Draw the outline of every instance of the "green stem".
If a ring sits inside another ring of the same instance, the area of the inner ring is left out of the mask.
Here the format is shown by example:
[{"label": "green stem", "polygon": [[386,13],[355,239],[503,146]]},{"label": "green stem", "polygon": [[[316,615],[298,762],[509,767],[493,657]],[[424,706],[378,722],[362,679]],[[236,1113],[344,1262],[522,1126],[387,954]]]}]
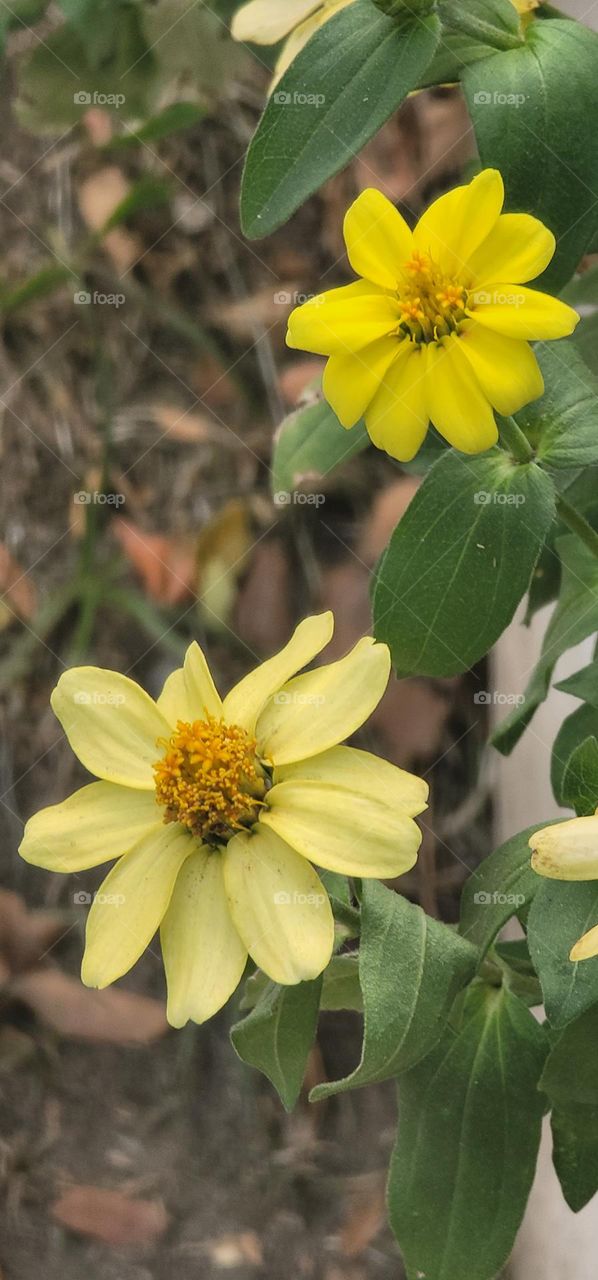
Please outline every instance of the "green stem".
[{"label": "green stem", "polygon": [[456,32],[470,37],[478,44],[482,44],[501,51],[505,51],[519,47],[524,43],[522,35],[514,30],[509,30],[468,12],[462,0],[445,0],[439,6],[439,12],[445,26],[451,33]]},{"label": "green stem", "polygon": [[531,444],[524,433],[512,417],[501,419],[500,431],[501,439],[505,446],[517,462],[526,463],[533,461],[534,455]]},{"label": "green stem", "polygon": [[557,512],[561,520],[571,531],[575,533],[598,560],[598,534],[581,513],[568,503],[564,497],[560,496],[557,500]]}]

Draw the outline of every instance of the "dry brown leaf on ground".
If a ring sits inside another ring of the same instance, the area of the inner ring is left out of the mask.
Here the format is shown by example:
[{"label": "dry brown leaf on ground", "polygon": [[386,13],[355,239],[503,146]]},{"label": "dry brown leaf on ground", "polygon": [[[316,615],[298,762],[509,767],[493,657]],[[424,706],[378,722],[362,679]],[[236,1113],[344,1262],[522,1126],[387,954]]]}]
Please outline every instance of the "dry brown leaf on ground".
[{"label": "dry brown leaf on ground", "polygon": [[300,286],[298,282],[287,282],[280,285],[274,278],[272,285],[268,285],[254,293],[237,299],[220,302],[210,307],[208,317],[210,321],[237,340],[245,342],[256,338],[262,330],[276,331],[282,345],[288,317],[300,295]]},{"label": "dry brown leaf on ground", "polygon": [[21,975],[11,983],[10,994],[26,1003],[43,1023],[62,1035],[77,1039],[123,1044],[148,1043],[164,1035],[168,1028],[164,1008],[160,1002],[152,998],[114,988],[99,991],[86,989],[77,978],[73,978],[57,969],[38,969]]},{"label": "dry brown leaf on ground", "polygon": [[306,392],[311,388],[312,384],[318,386],[323,372],[325,363],[323,359],[314,358],[291,363],[281,371],[279,379],[280,392],[286,404],[290,407],[297,405]]},{"label": "dry brown leaf on ground", "polygon": [[382,1171],[375,1171],[347,1179],[344,1220],[340,1235],[340,1250],[345,1257],[357,1257],[367,1248],[384,1225],[386,1220],[386,1173]]},{"label": "dry brown leaf on ground", "polygon": [[112,529],[124,553],[136,571],[147,594],[157,603],[171,605],[182,603],[194,595],[195,579],[195,549],[193,537],[185,535],[167,535],[150,533],[123,517],[116,517],[112,523]]},{"label": "dry brown leaf on ground", "polygon": [[247,572],[235,603],[232,619],[233,628],[251,651],[261,656],[268,657],[286,644],[293,630],[294,618],[293,582],[289,557],[282,542],[275,537],[261,543],[254,549]]},{"label": "dry brown leaf on ground", "polygon": [[[78,197],[79,206],[83,220],[92,231],[100,231],[112,214],[129,193],[130,184],[121,170],[116,165],[109,165],[99,170],[84,181],[79,188]],[[122,227],[116,227],[103,238],[103,246],[119,272],[124,273],[136,262],[142,252],[140,239]]]},{"label": "dry brown leaf on ground", "polygon": [[209,417],[201,412],[186,410],[178,405],[160,404],[153,407],[152,416],[163,437],[184,443],[199,443],[221,438],[221,430]]},{"label": "dry brown leaf on ground", "polygon": [[132,1198],[121,1191],[92,1186],[80,1185],[67,1189],[52,1206],[52,1217],[59,1223],[75,1233],[95,1239],[114,1247],[151,1244],[161,1237],[169,1225],[170,1217],[162,1201],[152,1201]]},{"label": "dry brown leaf on ground", "polygon": [[47,952],[69,928],[66,913],[40,910],[29,911],[23,899],[17,894],[7,890],[0,890],[0,960],[6,967],[9,973],[18,973],[38,963]]},{"label": "dry brown leaf on ground", "polygon": [[37,591],[31,579],[17,562],[4,544],[0,542],[0,631],[17,618],[27,621],[34,615],[37,605]]},{"label": "dry brown leaf on ground", "polygon": [[263,1262],[263,1252],[260,1240],[255,1232],[247,1231],[237,1234],[228,1234],[208,1242],[206,1248],[210,1259],[216,1267],[225,1270],[236,1268],[244,1265],[261,1266]]}]

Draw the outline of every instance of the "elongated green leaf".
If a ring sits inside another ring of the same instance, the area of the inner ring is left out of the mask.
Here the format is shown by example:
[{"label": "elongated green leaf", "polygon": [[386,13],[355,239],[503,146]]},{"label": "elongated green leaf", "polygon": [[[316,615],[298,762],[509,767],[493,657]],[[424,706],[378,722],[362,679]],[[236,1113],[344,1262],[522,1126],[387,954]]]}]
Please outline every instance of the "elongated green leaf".
[{"label": "elongated green leaf", "polygon": [[563,779],[563,799],[566,806],[574,809],[578,816],[591,816],[598,807],[598,741],[596,736],[590,736],[583,741],[572,754],[567,764]]},{"label": "elongated green leaf", "polygon": [[[598,735],[598,709],[584,704],[563,721],[553,745],[551,756],[551,785],[558,804],[567,807],[574,807],[568,799],[565,784],[566,773],[573,755],[587,739]],[[597,799],[594,809],[598,803]]]},{"label": "elongated green leaf", "polygon": [[322,183],[345,166],[375,133],[421,79],[439,44],[440,24],[436,16],[410,18],[408,23],[398,24],[380,12],[367,0],[357,0],[323,26],[288,69],[271,97],[250,148],[243,181],[241,208],[243,230],[251,239],[266,236],[288,219]]},{"label": "elongated green leaf", "polygon": [[463,83],[483,165],[499,168],[505,180],[508,210],[534,213],[557,235],[557,253],[541,280],[543,286],[557,291],[571,276],[597,230],[598,218],[594,193],[598,187],[598,131],[593,127],[598,108],[598,36],[580,23],[559,19],[529,24],[524,45],[468,66],[463,75]]},{"label": "elongated green leaf", "polygon": [[447,926],[427,917],[421,909],[375,881],[364,881],[359,970],[365,1017],[364,1040],[360,1065],[345,1079],[317,1086],[309,1096],[315,1101],[333,1094],[389,1078],[409,1069],[427,1053],[439,1037],[457,993],[473,975],[477,962],[477,950]]},{"label": "elongated green leaf", "polygon": [[547,1048],[547,1036],[529,1011],[509,992],[486,988],[470,1000],[459,1032],[447,1030],[435,1050],[399,1083],[399,1132],[391,1166],[388,1195],[391,1222],[404,1256],[409,1280],[494,1280],[509,1255],[524,1212],[535,1169],[544,1103],[537,1087]]},{"label": "elongated green leaf", "polygon": [[556,683],[554,687],[561,691],[581,699],[598,710],[598,660],[594,659],[591,663],[579,671],[563,680]]},{"label": "elongated green leaf", "polygon": [[598,1106],[588,1106],[572,1104],[559,1104],[552,1109],[551,1122],[553,1141],[553,1162],[566,1202],[574,1212],[579,1212],[591,1200],[598,1190]]},{"label": "elongated green leaf", "polygon": [[531,854],[528,842],[531,835],[539,829],[537,825],[530,827],[508,840],[480,864],[465,884],[462,895],[459,932],[477,947],[484,954],[506,922],[529,907],[533,897],[541,882],[531,867]]},{"label": "elongated green leaf", "polygon": [[156,142],[197,123],[206,113],[205,107],[195,103],[183,101],[171,104],[160,113],[152,117],[136,129],[114,137],[104,149],[112,151],[117,150],[128,149],[146,142]]},{"label": "elongated green leaf", "polygon": [[507,454],[498,449],[471,459],[449,451],[433,466],[394,533],[378,571],[373,604],[376,639],[388,643],[399,676],[418,674],[444,676],[466,671],[487,652],[511,620],[517,606],[528,586],[535,564],[554,517],[554,489],[549,477],[533,464],[515,466]]},{"label": "elongated green leaf", "polygon": [[594,882],[579,882],[571,883],[543,880],[533,900],[528,920],[528,944],[542,987],[547,1016],[554,1027],[561,1028],[582,1014],[598,1001],[598,957],[574,963],[569,960],[570,949],[586,931],[598,923],[598,884]]},{"label": "elongated green leaf", "polygon": [[290,1111],[294,1106],[300,1093],[309,1052],[312,1046],[317,1021],[322,979],[303,983],[286,988],[271,983],[249,1015],[231,1029],[232,1044],[241,1059],[264,1073],[275,1087],[285,1108]]},{"label": "elongated green leaf", "polygon": [[562,654],[579,643],[598,628],[598,564],[590,551],[572,535],[557,541],[557,548],[563,563],[563,584],[558,604],[547,629],[540,659],[525,691],[524,700],[502,723],[494,733],[492,740],[497,749],[506,755],[513,749],[541,703],[546,698],[555,665]]},{"label": "elongated green leaf", "polygon": [[545,394],[516,415],[517,421],[531,439],[537,440],[537,459],[550,468],[575,468],[598,463],[598,380],[588,369],[572,341],[563,340],[555,343],[540,345],[536,351],[545,381]]},{"label": "elongated green leaf", "polygon": [[454,31],[461,32],[491,53],[501,50],[516,47],[522,43],[519,18],[516,9],[510,0],[440,0],[438,11],[447,32]]},{"label": "elongated green leaf", "polygon": [[570,1103],[598,1106],[598,1073],[596,1069],[596,1048],[598,1044],[598,1003],[567,1026],[558,1038],[546,1061],[540,1085],[552,1102],[563,1105]]},{"label": "elongated green leaf", "polygon": [[272,489],[279,502],[283,505],[306,479],[312,488],[315,480],[325,477],[338,466],[367,447],[369,439],[362,423],[349,430],[344,429],[325,400],[321,400],[314,404],[299,408],[283,421],[276,436],[272,465]]},{"label": "elongated green leaf", "polygon": [[598,1042],[598,1005],[594,1005],[581,1017],[570,1023],[559,1037],[546,1062],[540,1085],[552,1103],[553,1161],[567,1202],[574,1211],[580,1210],[598,1190],[598,1075],[596,1071],[596,1049]]}]

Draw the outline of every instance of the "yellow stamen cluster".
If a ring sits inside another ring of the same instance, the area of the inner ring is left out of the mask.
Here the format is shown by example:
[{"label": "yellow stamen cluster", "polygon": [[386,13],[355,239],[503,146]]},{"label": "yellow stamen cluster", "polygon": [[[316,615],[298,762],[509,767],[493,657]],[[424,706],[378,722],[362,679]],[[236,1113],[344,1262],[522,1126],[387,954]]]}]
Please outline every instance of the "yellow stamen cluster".
[{"label": "yellow stamen cluster", "polygon": [[157,745],[164,748],[165,754],[153,767],[156,783],[156,800],[165,810],[164,822],[181,822],[197,837],[208,843],[224,843],[239,829],[250,826],[256,821],[267,786],[266,776],[256,757],[256,741],[240,727],[210,717],[191,723],[180,721],[170,740],[160,739]]},{"label": "yellow stamen cluster", "polygon": [[426,254],[414,253],[411,259],[406,263],[404,279],[398,290],[401,308],[400,327],[403,333],[418,343],[427,343],[437,341],[448,334],[459,330],[460,322],[465,318],[467,305],[467,292],[465,288],[444,274]]}]

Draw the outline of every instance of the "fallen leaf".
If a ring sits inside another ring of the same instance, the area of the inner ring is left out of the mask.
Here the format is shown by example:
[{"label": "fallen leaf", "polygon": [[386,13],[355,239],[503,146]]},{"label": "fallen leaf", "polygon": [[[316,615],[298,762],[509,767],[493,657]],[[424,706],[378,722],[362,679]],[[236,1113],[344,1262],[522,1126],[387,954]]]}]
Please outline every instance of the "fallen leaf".
[{"label": "fallen leaf", "polygon": [[17,894],[7,890],[0,890],[0,959],[6,966],[10,973],[20,972],[38,963],[48,950],[68,928],[66,913],[46,911],[29,911],[23,899]]},{"label": "fallen leaf", "polygon": [[34,615],[37,605],[37,593],[34,585],[28,575],[17,562],[4,544],[0,543],[0,630],[7,626],[17,618],[27,621]]},{"label": "fallen leaf", "polygon": [[[92,231],[100,231],[112,214],[129,193],[131,185],[119,167],[112,165],[98,170],[82,183],[78,193],[79,206],[83,220]],[[103,239],[103,247],[112,259],[115,266],[120,273],[125,273],[136,262],[142,251],[140,239],[122,227],[115,227]]]},{"label": "fallen leaf", "polygon": [[160,1238],[167,1229],[170,1219],[163,1202],[135,1199],[118,1190],[113,1190],[92,1186],[80,1185],[69,1188],[53,1205],[51,1210],[53,1219],[77,1234],[93,1238],[114,1247],[149,1244]]},{"label": "fallen leaf", "polygon": [[261,1266],[263,1262],[263,1253],[261,1243],[255,1232],[248,1231],[235,1235],[226,1235],[207,1243],[207,1251],[212,1261],[218,1267],[222,1269],[231,1269],[246,1264],[257,1266]]},{"label": "fallen leaf", "polygon": [[76,1039],[123,1044],[148,1043],[164,1035],[168,1028],[163,1005],[155,999],[112,987],[103,991],[91,990],[83,986],[79,980],[63,973],[57,969],[49,968],[30,971],[17,977],[10,985],[11,994],[28,1005],[42,1022],[61,1035]]},{"label": "fallen leaf", "polygon": [[161,433],[170,440],[175,440],[185,443],[203,442],[212,439],[219,439],[220,429],[207,416],[196,412],[188,411],[178,405],[159,404],[153,408],[153,417]]},{"label": "fallen leaf", "polygon": [[253,553],[234,607],[232,622],[235,631],[253,653],[268,657],[286,644],[293,630],[294,623],[292,574],[288,554],[280,539],[271,538],[258,544]]},{"label": "fallen leaf", "polygon": [[148,596],[160,604],[175,605],[184,602],[194,595],[195,578],[196,574],[194,540],[188,535],[166,535],[149,533],[132,522],[117,516],[112,522],[112,529],[123,551],[136,571]]}]

